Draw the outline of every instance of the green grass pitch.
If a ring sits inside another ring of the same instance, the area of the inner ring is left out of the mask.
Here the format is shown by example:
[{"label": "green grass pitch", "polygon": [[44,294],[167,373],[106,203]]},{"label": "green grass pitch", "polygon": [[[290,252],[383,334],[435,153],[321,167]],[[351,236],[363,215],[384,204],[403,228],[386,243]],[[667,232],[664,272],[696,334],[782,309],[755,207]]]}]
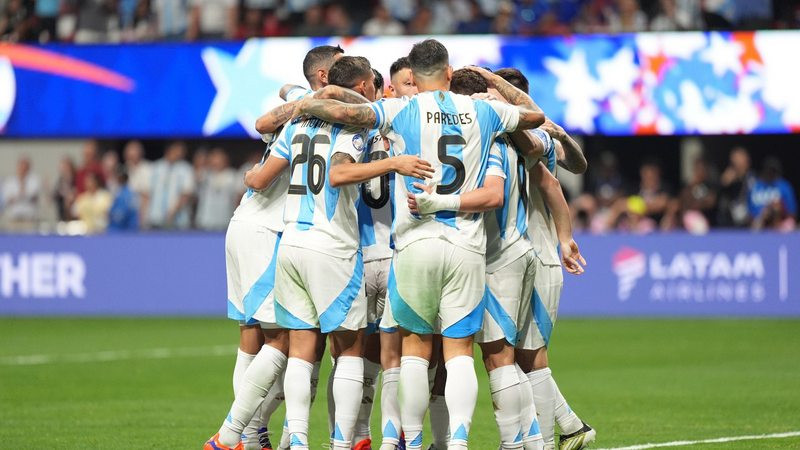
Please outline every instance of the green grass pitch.
[{"label": "green grass pitch", "polygon": [[[231,374],[238,335],[235,324],[227,320],[197,319],[0,319],[0,448],[197,449],[219,427],[232,399]],[[562,391],[575,411],[598,430],[597,447],[605,447],[793,431],[800,430],[800,320],[588,320],[566,319],[558,323],[551,350],[551,367]],[[471,448],[478,450],[498,448],[486,374],[479,367],[480,393],[470,437]],[[325,390],[322,385],[312,412],[312,449],[326,447]],[[791,438],[706,445],[700,448],[800,448],[800,438]],[[174,349],[180,356],[161,358],[149,349]],[[283,418],[282,408],[273,420],[275,431]],[[202,351],[213,346],[224,346],[220,352]],[[18,356],[47,355],[21,361]],[[377,406],[373,424],[379,423]],[[330,370],[326,362],[322,376]],[[99,361],[105,355],[114,360]]]}]

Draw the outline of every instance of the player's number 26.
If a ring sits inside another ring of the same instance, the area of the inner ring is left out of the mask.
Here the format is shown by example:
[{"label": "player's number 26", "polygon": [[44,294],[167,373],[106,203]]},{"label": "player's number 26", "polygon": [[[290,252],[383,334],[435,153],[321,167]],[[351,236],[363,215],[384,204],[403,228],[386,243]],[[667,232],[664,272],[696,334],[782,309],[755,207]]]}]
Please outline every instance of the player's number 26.
[{"label": "player's number 26", "polygon": [[320,155],[314,153],[316,144],[321,144],[330,145],[330,138],[326,135],[315,135],[312,139],[305,135],[301,134],[293,137],[292,144],[301,144],[301,152],[293,158],[291,165],[291,172],[290,179],[293,179],[294,171],[297,165],[308,164],[306,180],[306,184],[290,184],[287,194],[302,195],[307,195],[307,189],[314,194],[319,194],[324,186],[326,173],[326,160]]}]

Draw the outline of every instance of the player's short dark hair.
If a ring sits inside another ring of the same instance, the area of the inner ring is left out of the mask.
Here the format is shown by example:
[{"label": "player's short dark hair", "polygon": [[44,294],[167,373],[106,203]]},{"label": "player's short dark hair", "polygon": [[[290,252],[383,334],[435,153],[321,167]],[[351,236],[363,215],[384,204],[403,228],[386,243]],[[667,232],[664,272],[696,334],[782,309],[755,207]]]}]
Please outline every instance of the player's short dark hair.
[{"label": "player's short dark hair", "polygon": [[502,78],[507,81],[514,86],[523,91],[527,94],[529,94],[529,81],[521,71],[515,68],[503,68],[495,71],[494,73]]},{"label": "player's short dark hair", "polygon": [[377,92],[383,91],[384,85],[384,80],[382,75],[380,72],[373,68],[372,70],[375,76],[374,83],[376,91]]},{"label": "player's short dark hair", "polygon": [[390,67],[390,78],[394,77],[396,73],[397,73],[404,69],[410,69],[411,67],[408,56],[403,56],[396,60]]},{"label": "player's short dark hair", "polygon": [[303,74],[310,83],[313,78],[315,73],[319,68],[329,69],[333,63],[334,59],[337,54],[343,54],[344,50],[339,46],[322,45],[315,47],[308,51],[303,61]]},{"label": "player's short dark hair", "polygon": [[457,94],[470,95],[481,92],[487,92],[488,88],[488,83],[481,75],[471,70],[464,68],[454,71],[450,85],[450,91]]},{"label": "player's short dark hair", "polygon": [[365,57],[359,56],[343,56],[336,61],[330,68],[328,74],[328,83],[333,85],[350,88],[354,86],[357,81],[367,78],[372,74],[372,69],[370,63]]},{"label": "player's short dark hair", "polygon": [[449,64],[449,55],[445,46],[435,39],[427,39],[423,41],[415,44],[408,56],[409,61],[412,72],[418,75],[427,76],[431,75],[438,71],[446,69]]}]

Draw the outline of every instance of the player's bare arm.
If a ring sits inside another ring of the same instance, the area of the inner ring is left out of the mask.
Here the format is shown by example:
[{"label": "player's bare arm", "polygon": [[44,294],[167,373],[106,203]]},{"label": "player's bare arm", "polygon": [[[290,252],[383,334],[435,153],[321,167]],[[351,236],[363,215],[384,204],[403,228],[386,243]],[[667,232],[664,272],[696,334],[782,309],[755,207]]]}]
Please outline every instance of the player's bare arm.
[{"label": "player's bare arm", "polygon": [[353,90],[343,87],[335,85],[329,85],[314,93],[313,97],[317,99],[331,99],[338,100],[345,103],[359,104],[366,103],[370,103],[370,100]]},{"label": "player's bare arm", "polygon": [[256,190],[263,190],[270,186],[275,179],[277,179],[281,172],[287,168],[289,164],[288,160],[272,156],[269,156],[265,162],[261,165],[257,164],[245,174],[245,185],[249,188]]},{"label": "player's bare arm", "polygon": [[[508,134],[508,135],[516,148],[527,161],[536,161],[543,156],[545,149],[544,145],[541,140],[532,135],[528,130],[519,130]],[[514,150],[509,148],[509,152]]]},{"label": "player's bare arm", "polygon": [[540,161],[530,169],[531,182],[542,192],[545,203],[551,212],[560,244],[562,259],[565,269],[570,273],[577,275],[583,273],[586,262],[580,253],[578,246],[573,237],[569,209],[558,180]]},{"label": "player's bare arm", "polygon": [[366,128],[372,128],[376,120],[375,114],[371,107],[367,104],[350,104],[335,100],[324,100],[305,97],[296,104],[294,111],[293,118],[303,115],[310,115],[329,122],[349,125]]},{"label": "player's bare arm", "polygon": [[487,176],[483,186],[479,188],[464,194],[441,194],[437,193],[434,185],[427,185],[417,182],[412,185],[424,191],[419,194],[408,193],[408,207],[414,213],[423,215],[445,210],[479,213],[496,209],[503,206],[504,198],[504,178],[497,176]]},{"label": "player's bare arm", "polygon": [[487,80],[489,87],[495,89],[510,104],[517,106],[520,110],[520,117],[517,129],[522,130],[535,128],[541,126],[545,121],[545,116],[541,109],[533,100],[530,96],[499,76],[487,70],[480,67],[470,66],[469,69],[478,73]]},{"label": "player's bare arm", "polygon": [[561,126],[553,122],[548,118],[540,128],[548,133],[551,137],[557,141],[557,147],[559,143],[563,153],[558,155],[558,164],[570,172],[577,174],[582,174],[587,170],[588,164],[581,147]]},{"label": "player's bare arm", "polygon": [[286,103],[274,108],[257,119],[255,126],[256,130],[261,134],[274,133],[291,118],[295,105],[298,102],[296,101]]},{"label": "player's bare arm", "polygon": [[402,175],[422,179],[432,178],[434,171],[429,162],[412,155],[402,155],[364,163],[356,163],[352,156],[341,152],[332,155],[328,177],[332,188],[352,184],[358,184],[394,171]]}]

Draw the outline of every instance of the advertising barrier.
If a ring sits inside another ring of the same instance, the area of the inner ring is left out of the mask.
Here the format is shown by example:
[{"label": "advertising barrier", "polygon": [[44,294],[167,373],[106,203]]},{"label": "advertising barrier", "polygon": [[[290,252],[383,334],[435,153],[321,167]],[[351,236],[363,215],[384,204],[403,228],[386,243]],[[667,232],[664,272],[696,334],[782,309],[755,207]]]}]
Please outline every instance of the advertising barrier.
[{"label": "advertising barrier", "polygon": [[[800,292],[796,275],[800,269],[800,234],[755,234],[747,232],[719,232],[704,236],[691,236],[686,234],[581,236],[576,237],[589,264],[586,273],[580,276],[566,275],[560,311],[561,316],[800,316]],[[226,316],[226,296],[223,234],[159,234],[113,235],[90,237],[0,236],[0,316]]]},{"label": "advertising barrier", "polygon": [[[768,133],[800,133],[800,65],[795,55],[800,46],[800,31],[648,33],[537,38],[486,36],[437,36],[449,48],[451,64],[456,68],[472,64],[494,68],[517,67],[530,79],[532,96],[551,118],[573,132],[614,135]],[[301,68],[306,51],[321,44],[341,45],[347,54],[366,56],[388,81],[389,66],[422,37],[355,38],[271,38],[232,42],[33,46],[0,42],[0,134],[12,137],[200,137],[205,136],[258,137],[254,129],[255,120],[270,107],[278,104],[277,91],[285,83],[306,85]]]}]

